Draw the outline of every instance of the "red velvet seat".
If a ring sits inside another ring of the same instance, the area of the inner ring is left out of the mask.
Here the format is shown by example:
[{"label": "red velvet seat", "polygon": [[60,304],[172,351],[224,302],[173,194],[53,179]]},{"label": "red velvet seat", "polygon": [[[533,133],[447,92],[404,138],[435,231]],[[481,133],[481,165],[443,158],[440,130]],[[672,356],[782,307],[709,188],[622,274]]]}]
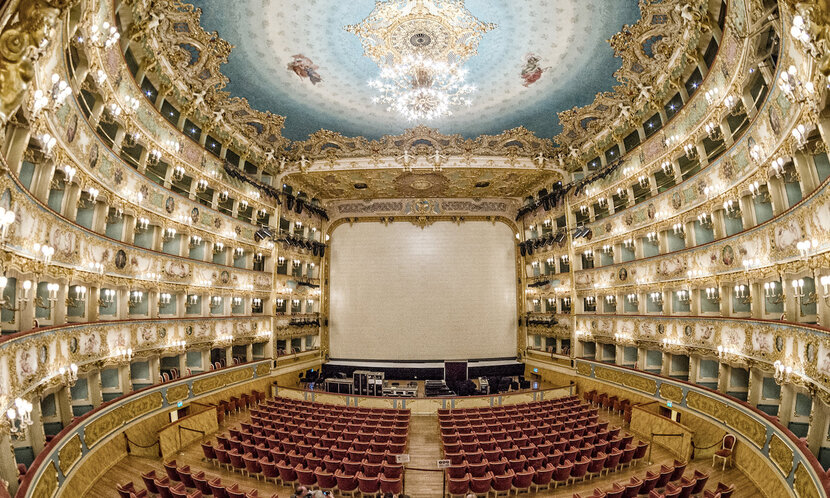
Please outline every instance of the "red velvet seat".
[{"label": "red velvet seat", "polygon": [[141,474],[142,479],[148,492],[153,494],[157,494],[160,492],[155,485],[155,481],[158,477],[155,470],[151,470],[150,472]]},{"label": "red velvet seat", "polygon": [[647,470],[641,486],[638,492],[639,495],[646,495],[650,493],[654,489],[657,482],[660,476],[659,474]]},{"label": "red velvet seat", "polygon": [[588,468],[592,461],[586,457],[584,457],[578,461],[574,463],[572,470],[571,471],[570,478],[574,483],[578,478],[584,480],[587,474]]},{"label": "red velvet seat", "polygon": [[600,451],[596,456],[592,458],[587,470],[586,474],[588,478],[592,478],[597,476],[601,474],[604,468],[605,462],[607,458],[606,454]]},{"label": "red velvet seat", "polygon": [[261,469],[258,458],[251,454],[246,454],[242,456],[244,463],[246,472],[249,476],[253,475],[259,480]]},{"label": "red velvet seat", "polygon": [[276,464],[277,469],[279,473],[280,479],[287,485],[290,483],[297,481],[297,474],[293,467],[289,463],[282,461]]},{"label": "red velvet seat", "polygon": [[566,460],[564,464],[559,464],[556,468],[553,475],[554,487],[558,486],[559,483],[567,483],[570,478],[570,474],[573,467],[573,463]]},{"label": "red velvet seat", "polygon": [[706,483],[708,482],[709,474],[701,472],[698,470],[694,470],[693,480],[696,482],[691,491],[691,495],[696,495],[701,493],[705,487]]},{"label": "red velvet seat", "polygon": [[380,489],[381,493],[385,495],[389,494],[398,495],[402,492],[402,477],[389,477],[382,474],[379,477]]},{"label": "red velvet seat", "polygon": [[549,489],[553,474],[556,468],[552,463],[549,463],[543,467],[535,468],[534,476],[533,477],[534,491],[538,491],[541,489]]},{"label": "red velvet seat", "polygon": [[358,488],[361,494],[368,495],[374,495],[378,493],[380,488],[380,480],[378,476],[373,477],[367,476],[362,473],[362,472],[357,474]]},{"label": "red velvet seat", "polygon": [[372,463],[365,460],[362,462],[361,469],[363,474],[369,477],[376,477],[381,473],[382,463]]},{"label": "red velvet seat", "polygon": [[608,455],[605,462],[604,467],[604,471],[607,473],[616,470],[621,457],[623,452],[618,449],[613,449]]},{"label": "red velvet seat", "polygon": [[337,470],[334,474],[337,483],[337,487],[340,494],[347,493],[352,493],[358,489],[358,482],[356,476],[352,474],[348,474],[343,472],[342,470]]},{"label": "red velvet seat", "polygon": [[718,482],[716,489],[714,491],[708,490],[704,490],[703,494],[705,498],[717,498],[718,496],[721,498],[730,498],[733,493],[735,489],[734,483],[728,486],[721,482]]},{"label": "red velvet seat", "polygon": [[203,452],[205,462],[208,461],[215,465],[216,461],[216,454],[212,445],[208,442],[202,442],[201,445]]},{"label": "red velvet seat", "polygon": [[207,482],[213,494],[214,498],[229,498],[227,493],[226,488],[221,482],[221,478],[216,478]]},{"label": "red velvet seat", "polygon": [[643,481],[635,476],[630,479],[628,483],[624,485],[625,491],[622,496],[622,498],[636,498],[643,484]]},{"label": "red velvet seat", "polygon": [[176,461],[174,460],[172,461],[163,463],[167,476],[171,481],[177,482],[182,481],[178,473]]},{"label": "red velvet seat", "polygon": [[516,472],[513,481],[513,487],[517,490],[517,494],[520,491],[529,491],[532,484],[535,473],[535,469],[530,465],[525,471]]},{"label": "red velvet seat", "polygon": [[625,488],[622,484],[618,482],[614,482],[611,487],[605,490],[605,496],[608,498],[621,498],[624,492],[625,492]]},{"label": "red velvet seat", "polygon": [[146,497],[148,492],[147,489],[142,489],[140,490],[136,489],[132,481],[130,481],[124,485],[116,484],[116,488],[121,498],[131,498],[131,496],[138,498],[142,498]]},{"label": "red velvet seat", "polygon": [[488,494],[491,488],[494,475],[490,472],[480,477],[470,477],[470,491],[477,494]]},{"label": "red velvet seat", "polygon": [[669,482],[674,471],[673,467],[662,465],[661,466],[658,479],[654,487],[656,489],[660,489],[665,487]]},{"label": "red velvet seat", "polygon": [[[462,477],[457,478],[449,477],[448,480],[448,485],[447,489],[450,496],[456,495],[461,496],[466,496],[470,488],[469,488],[471,476],[466,474]],[[489,482],[488,484],[488,491],[489,489]]]},{"label": "red velvet seat", "polygon": [[331,490],[337,487],[337,482],[334,473],[326,471],[322,468],[318,467],[314,472],[315,477],[318,485],[321,489]]},{"label": "red velvet seat", "polygon": [[493,476],[491,485],[496,494],[507,492],[508,494],[511,490],[513,485],[513,480],[515,476],[515,473],[512,469],[508,468],[504,474],[498,475]]},{"label": "red velvet seat", "polygon": [[296,473],[298,482],[307,487],[316,485],[316,478],[314,473],[314,469],[309,468],[298,465],[293,468]]},{"label": "red velvet seat", "polygon": [[267,480],[273,479],[276,485],[279,478],[279,472],[276,466],[276,463],[272,462],[265,458],[259,459],[259,464],[263,477]]},{"label": "red velvet seat", "polygon": [[687,465],[685,462],[681,462],[675,459],[673,466],[673,471],[669,481],[673,482],[676,481],[682,477]]}]

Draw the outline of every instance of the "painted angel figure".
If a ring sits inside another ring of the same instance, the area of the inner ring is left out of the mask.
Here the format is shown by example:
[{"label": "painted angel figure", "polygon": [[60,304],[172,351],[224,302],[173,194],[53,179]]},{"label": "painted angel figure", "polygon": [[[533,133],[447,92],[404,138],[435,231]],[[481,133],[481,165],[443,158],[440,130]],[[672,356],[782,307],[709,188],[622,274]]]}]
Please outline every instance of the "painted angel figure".
[{"label": "painted angel figure", "polygon": [[525,57],[525,64],[522,69],[520,76],[524,81],[523,86],[528,87],[540,79],[545,71],[547,71],[551,67],[542,68],[539,64],[541,61],[541,57],[532,53],[528,53]]},{"label": "painted angel figure", "polygon": [[319,67],[313,63],[310,59],[302,54],[296,54],[292,56],[293,60],[287,65],[287,69],[294,72],[296,74],[301,78],[307,78],[315,85],[323,80],[317,71]]}]

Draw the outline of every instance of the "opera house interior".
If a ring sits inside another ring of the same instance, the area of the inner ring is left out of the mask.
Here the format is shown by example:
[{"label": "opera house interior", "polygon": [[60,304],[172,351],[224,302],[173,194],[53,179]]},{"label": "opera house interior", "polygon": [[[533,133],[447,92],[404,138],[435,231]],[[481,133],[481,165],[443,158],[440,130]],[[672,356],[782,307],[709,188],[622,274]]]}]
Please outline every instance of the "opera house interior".
[{"label": "opera house interior", "polygon": [[827,498],[830,489],[830,0],[5,0],[0,16],[0,498],[104,497],[143,498],[541,496],[597,498]]}]

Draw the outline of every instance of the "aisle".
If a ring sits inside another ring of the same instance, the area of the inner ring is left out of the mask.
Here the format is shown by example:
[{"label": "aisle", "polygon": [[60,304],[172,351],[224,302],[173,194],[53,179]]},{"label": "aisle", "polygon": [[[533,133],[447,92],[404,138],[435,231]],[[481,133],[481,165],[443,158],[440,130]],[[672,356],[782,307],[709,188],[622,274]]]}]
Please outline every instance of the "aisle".
[{"label": "aisle", "polygon": [[[433,470],[437,470],[437,462],[442,456],[440,445],[440,436],[437,415],[430,416],[412,416],[410,420],[409,451],[411,462],[405,466],[409,467]],[[406,474],[405,489],[406,494],[416,498],[441,496],[443,477],[443,472],[428,472],[408,470]]]}]

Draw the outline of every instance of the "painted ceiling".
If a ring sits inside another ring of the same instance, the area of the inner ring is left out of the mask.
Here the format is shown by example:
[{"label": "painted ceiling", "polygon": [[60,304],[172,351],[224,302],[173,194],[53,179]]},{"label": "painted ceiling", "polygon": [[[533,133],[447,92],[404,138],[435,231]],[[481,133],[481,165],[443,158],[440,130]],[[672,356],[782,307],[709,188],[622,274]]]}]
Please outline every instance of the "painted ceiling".
[{"label": "painted ceiling", "polygon": [[[387,111],[383,104],[371,104],[376,92],[367,83],[381,72],[376,64],[364,55],[360,39],[343,28],[360,22],[374,10],[374,0],[193,0],[193,4],[202,9],[202,26],[208,31],[215,31],[234,46],[223,72],[231,80],[225,89],[233,96],[246,97],[253,107],[286,116],[284,136],[293,140],[303,140],[319,129],[336,131],[348,136],[363,136],[370,139],[401,132],[418,124]],[[482,37],[477,54],[466,62],[467,81],[478,87],[472,107],[454,110],[453,115],[424,123],[446,134],[460,134],[470,139],[482,134],[495,134],[522,125],[542,137],[551,137],[561,131],[556,112],[591,103],[597,93],[610,90],[617,83],[612,74],[622,65],[606,41],[625,24],[634,24],[640,17],[637,0],[466,0],[466,8],[481,21],[495,23],[499,26]],[[540,60],[532,70],[521,76],[531,54]],[[291,65],[313,67],[312,72],[291,70]]]},{"label": "painted ceiling", "polygon": [[418,170],[406,171],[399,169],[378,169],[328,172],[323,171],[289,175],[285,180],[301,190],[315,192],[320,198],[331,199],[430,198],[440,197],[453,198],[520,197],[534,186],[549,179],[551,173],[540,170],[520,170],[477,168],[454,168],[441,171]]}]

